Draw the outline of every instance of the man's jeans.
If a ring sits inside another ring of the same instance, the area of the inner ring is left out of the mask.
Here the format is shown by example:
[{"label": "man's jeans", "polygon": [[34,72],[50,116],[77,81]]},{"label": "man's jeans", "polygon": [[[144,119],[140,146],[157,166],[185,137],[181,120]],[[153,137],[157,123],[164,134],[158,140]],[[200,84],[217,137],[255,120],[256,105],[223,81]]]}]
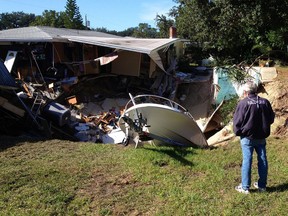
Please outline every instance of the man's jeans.
[{"label": "man's jeans", "polygon": [[253,152],[255,148],[255,150],[257,154],[258,164],[258,171],[259,177],[258,184],[259,188],[266,188],[268,171],[268,165],[266,153],[266,140],[264,139],[250,139],[243,137],[241,137],[240,143],[241,143],[243,159],[242,164],[241,177],[242,175],[242,188],[246,190],[250,188],[251,182],[251,172],[252,164]]}]

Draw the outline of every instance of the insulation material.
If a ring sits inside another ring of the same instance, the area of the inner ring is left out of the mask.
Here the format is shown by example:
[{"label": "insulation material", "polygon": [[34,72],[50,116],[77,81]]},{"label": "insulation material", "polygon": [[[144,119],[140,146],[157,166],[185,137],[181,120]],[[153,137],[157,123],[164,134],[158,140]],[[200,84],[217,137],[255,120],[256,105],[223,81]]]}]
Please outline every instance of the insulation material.
[{"label": "insulation material", "polygon": [[116,144],[122,143],[122,142],[125,138],[125,133],[119,128],[117,128],[102,136],[102,139],[103,143]]}]

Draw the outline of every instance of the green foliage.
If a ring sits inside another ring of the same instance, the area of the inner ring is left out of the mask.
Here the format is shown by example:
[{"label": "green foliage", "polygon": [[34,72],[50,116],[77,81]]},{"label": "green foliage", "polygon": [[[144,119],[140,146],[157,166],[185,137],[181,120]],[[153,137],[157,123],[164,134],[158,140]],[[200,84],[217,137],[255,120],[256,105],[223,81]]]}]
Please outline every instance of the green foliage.
[{"label": "green foliage", "polygon": [[247,82],[247,80],[255,79],[248,73],[249,69],[252,70],[254,69],[251,66],[261,57],[259,57],[254,60],[254,62],[250,64],[250,66],[249,67],[248,63],[244,61],[236,65],[237,64],[231,64],[230,59],[222,61],[218,59],[217,58],[217,62],[218,66],[216,67],[216,71],[219,71],[221,73],[225,73],[230,81],[236,83],[242,84],[246,82]]},{"label": "green foliage", "polygon": [[136,27],[131,27],[129,28],[119,32],[117,32],[117,35],[125,37],[123,36],[132,36],[134,31],[136,30]]},{"label": "green foliage", "polygon": [[57,28],[64,27],[74,29],[85,29],[85,26],[83,24],[83,20],[81,15],[79,11],[79,8],[76,3],[76,0],[67,0],[65,9],[65,12],[57,12],[54,10],[44,10],[41,16],[36,16],[33,14],[27,14],[20,12],[4,13],[0,14],[0,29],[5,29],[23,27],[41,25],[39,26],[44,26],[59,27]]},{"label": "green foliage", "polygon": [[287,42],[286,35],[288,33],[284,31],[286,31],[285,28],[281,28],[276,30],[271,30],[266,33],[266,37],[268,41],[268,42],[271,46],[271,47],[275,48],[284,47],[288,44],[285,43]]},{"label": "green foliage", "polygon": [[230,121],[231,123],[231,119],[233,119],[233,115],[235,111],[235,109],[239,100],[239,97],[236,95],[229,99],[224,101],[223,105],[220,108],[220,114],[224,125],[227,125]]},{"label": "green foliage", "polygon": [[0,30],[23,27],[28,27],[33,20],[35,19],[35,15],[33,14],[29,14],[22,12],[14,12],[10,13],[1,13],[0,16]]},{"label": "green foliage", "polygon": [[157,26],[159,30],[158,35],[159,38],[169,38],[169,31],[170,27],[174,25],[174,21],[172,19],[168,19],[166,16],[162,15],[157,15],[155,19],[156,23]]},{"label": "green foliage", "polygon": [[251,50],[251,52],[259,56],[261,55],[265,55],[268,56],[270,51],[271,51],[271,48],[261,44],[256,44],[258,45],[254,45]]},{"label": "green foliage", "polygon": [[135,28],[133,33],[132,36],[138,38],[156,38],[157,34],[157,30],[146,23],[140,23],[138,27]]},{"label": "green foliage", "polygon": [[64,27],[65,12],[57,12],[54,10],[45,10],[42,14],[41,16],[36,16],[35,20],[33,22],[32,21],[30,25],[35,26],[47,26],[59,28]]},{"label": "green foliage", "polygon": [[76,0],[67,0],[65,8],[65,13],[64,24],[66,28],[75,29],[84,29],[85,27],[83,24],[83,20],[79,10],[79,8],[77,5]]},{"label": "green foliage", "polygon": [[234,65],[231,66],[221,67],[222,68],[222,72],[227,74],[228,79],[232,81],[233,82],[240,83],[244,84],[247,80],[253,78],[247,73],[248,72],[244,69],[239,68]]},{"label": "green foliage", "polygon": [[221,56],[228,59],[231,58],[238,62],[246,58],[254,58],[257,56],[251,56],[251,48],[257,46],[270,47],[271,49],[286,50],[288,27],[288,16],[287,12],[288,8],[288,2],[279,0],[268,1],[255,0],[257,1],[243,1],[225,0],[205,1],[193,0],[189,1],[183,0],[176,1],[179,5],[176,10],[171,11],[176,20],[176,25],[178,32],[181,37],[189,39],[194,42],[202,44],[203,50],[208,50],[214,56]]}]

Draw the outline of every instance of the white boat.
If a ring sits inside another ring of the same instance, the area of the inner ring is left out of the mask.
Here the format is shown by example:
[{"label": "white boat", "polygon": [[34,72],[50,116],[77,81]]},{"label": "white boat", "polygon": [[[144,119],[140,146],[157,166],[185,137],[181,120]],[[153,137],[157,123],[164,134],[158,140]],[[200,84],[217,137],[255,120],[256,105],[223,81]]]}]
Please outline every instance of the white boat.
[{"label": "white boat", "polygon": [[204,147],[208,146],[206,139],[204,135],[190,113],[183,107],[177,103],[166,98],[154,95],[138,95],[134,97],[130,95],[131,100],[126,104],[125,109],[119,120],[120,129],[126,133],[126,143],[132,138],[135,142],[137,148],[138,141],[149,140],[154,140],[153,139],[162,141],[167,144],[172,145],[199,147]]}]

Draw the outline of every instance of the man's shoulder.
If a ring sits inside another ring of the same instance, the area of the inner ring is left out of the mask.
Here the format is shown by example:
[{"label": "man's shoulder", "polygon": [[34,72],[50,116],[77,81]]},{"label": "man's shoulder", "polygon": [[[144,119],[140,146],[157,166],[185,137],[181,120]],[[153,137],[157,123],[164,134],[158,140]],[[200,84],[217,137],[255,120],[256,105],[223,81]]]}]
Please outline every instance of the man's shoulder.
[{"label": "man's shoulder", "polygon": [[248,97],[246,97],[242,99],[237,103],[240,104],[246,104],[248,100]]},{"label": "man's shoulder", "polygon": [[259,98],[259,100],[261,100],[267,103],[270,103],[270,101],[266,98],[258,96]]}]

